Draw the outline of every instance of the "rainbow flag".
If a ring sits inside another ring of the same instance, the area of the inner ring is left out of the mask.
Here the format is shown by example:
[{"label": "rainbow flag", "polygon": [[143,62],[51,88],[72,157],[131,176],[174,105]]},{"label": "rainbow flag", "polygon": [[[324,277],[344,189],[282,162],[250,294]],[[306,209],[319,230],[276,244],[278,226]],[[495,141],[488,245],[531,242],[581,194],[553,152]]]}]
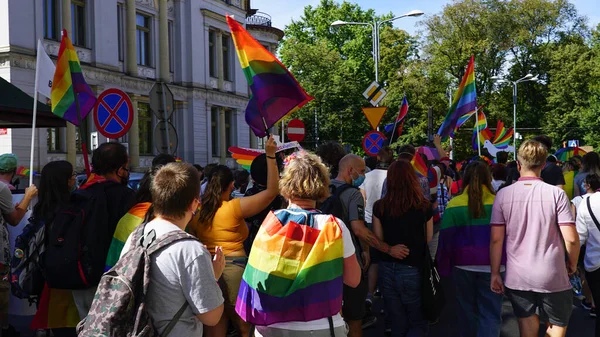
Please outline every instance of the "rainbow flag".
[{"label": "rainbow flag", "polygon": [[480,108],[477,115],[477,119],[475,124],[474,125],[474,129],[476,130],[480,130],[480,131],[485,129],[488,127],[487,120],[487,119],[484,113]]},{"label": "rainbow flag", "polygon": [[413,157],[411,161],[411,163],[415,170],[417,174],[421,176],[422,177],[428,177],[428,169],[427,165],[423,159],[419,154],[420,153],[416,153]]},{"label": "rainbow flag", "polygon": [[[491,228],[490,221],[495,195],[490,192],[484,185],[483,190],[483,199],[485,215],[475,219],[470,216],[468,209],[468,185],[463,193],[451,199],[446,208],[441,222],[438,251],[437,253],[438,271],[442,276],[446,276],[450,275],[454,266],[490,266],[490,256],[489,252]],[[505,264],[505,257],[503,253],[502,264]]]},{"label": "rainbow flag", "polygon": [[126,241],[129,236],[143,221],[147,212],[151,205],[149,202],[143,202],[135,205],[120,219],[115,230],[109,249],[105,265],[105,272],[111,269],[119,259],[123,248]]},{"label": "rainbow flag", "polygon": [[282,63],[258,42],[233,18],[227,15],[227,22],[230,28],[232,36],[240,63],[252,92],[245,114],[246,121],[257,137],[263,137],[267,136],[267,130],[285,116],[294,112],[314,98],[308,95]]},{"label": "rainbow flag", "polygon": [[[243,320],[252,324],[262,326],[283,322],[298,321],[305,322],[337,315],[341,310],[343,286],[343,249],[342,230],[333,216],[311,216],[307,211],[296,209],[286,209],[269,213],[256,236],[241,283],[236,305],[236,311]],[[325,221],[318,231],[313,224],[318,221]]]},{"label": "rainbow flag", "polygon": [[497,123],[497,127],[495,136],[493,142],[492,142],[497,148],[502,149],[508,147],[509,144],[514,134],[514,130],[511,128],[507,130],[503,122],[499,120]]},{"label": "rainbow flag", "polygon": [[390,132],[394,129],[392,128],[397,125],[397,128],[395,132],[396,135],[399,136],[401,135],[403,130],[404,118],[406,117],[408,110],[409,107],[406,96],[404,96],[401,107],[400,107],[398,115],[394,123],[391,123],[385,126],[384,128],[386,132]]},{"label": "rainbow flag", "polygon": [[450,136],[451,136],[453,139],[454,135],[463,124],[475,114],[475,111],[473,111],[469,113],[460,117],[458,120],[456,125]]},{"label": "rainbow flag", "polygon": [[473,136],[472,141],[473,149],[478,150],[477,142],[478,140],[477,131],[479,128],[479,136],[480,146],[483,147],[486,140],[491,141],[493,140],[494,136],[490,130],[489,130],[486,117],[483,111],[479,108],[477,115],[477,120],[474,126],[473,131]]},{"label": "rainbow flag", "polygon": [[58,289],[50,288],[45,284],[36,313],[30,325],[30,330],[40,330],[60,328],[76,327],[80,320],[79,314],[76,307],[71,290]]},{"label": "rainbow flag", "polygon": [[[67,31],[63,29],[62,38],[59,50],[55,73],[53,78],[51,91],[52,111],[56,116],[60,117],[77,126],[79,125],[79,120],[83,120],[94,106],[96,101],[96,97],[89,86],[84,79],[83,75],[76,51],[67,35]],[[76,98],[79,100],[79,113],[77,110]],[[80,116],[77,116],[78,112]]]},{"label": "rainbow flag", "polygon": [[579,155],[582,156],[588,153],[584,150],[578,147],[566,147],[559,149],[554,155],[556,156],[558,160],[565,162],[575,155]]},{"label": "rainbow flag", "polygon": [[455,95],[452,105],[451,105],[443,123],[437,133],[444,139],[445,141],[455,128],[458,121],[461,117],[474,111],[477,106],[477,101],[475,84],[474,63],[474,56],[471,56],[470,60],[464,75]]}]

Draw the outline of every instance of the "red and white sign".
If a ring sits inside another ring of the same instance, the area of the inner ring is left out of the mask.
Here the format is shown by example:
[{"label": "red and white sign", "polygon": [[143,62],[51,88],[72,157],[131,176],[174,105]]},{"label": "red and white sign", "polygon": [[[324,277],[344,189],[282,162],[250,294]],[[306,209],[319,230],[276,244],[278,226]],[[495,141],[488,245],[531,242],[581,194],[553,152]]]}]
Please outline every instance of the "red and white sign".
[{"label": "red and white sign", "polygon": [[0,128],[0,135],[7,135],[8,133],[8,129],[6,128]]},{"label": "red and white sign", "polygon": [[287,135],[289,140],[292,141],[297,141],[299,142],[303,140],[305,136],[305,132],[306,132],[304,123],[301,120],[297,119],[293,119],[288,123],[287,130]]}]

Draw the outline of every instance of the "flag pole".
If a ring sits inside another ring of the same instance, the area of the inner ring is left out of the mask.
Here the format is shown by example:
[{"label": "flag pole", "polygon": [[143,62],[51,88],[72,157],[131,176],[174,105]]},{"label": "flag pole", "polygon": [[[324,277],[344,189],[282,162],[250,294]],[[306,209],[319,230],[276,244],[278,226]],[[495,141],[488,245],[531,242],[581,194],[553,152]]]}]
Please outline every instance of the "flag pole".
[{"label": "flag pole", "polygon": [[268,138],[270,138],[271,135],[265,119],[264,116],[261,115],[261,116],[267,137]]},{"label": "flag pole", "polygon": [[[31,186],[33,183],[34,166],[33,168],[34,156],[35,136],[37,113],[38,91],[38,78],[39,68],[38,70],[39,65],[36,59],[36,68],[34,86],[34,100],[32,122],[31,148],[30,151],[29,174],[29,185]],[[39,39],[38,42],[39,45]]]},{"label": "flag pole", "polygon": [[481,152],[480,135],[479,125],[478,110],[480,108],[476,108],[475,114],[476,118],[477,139],[478,151],[478,153],[481,158]]},{"label": "flag pole", "polygon": [[402,110],[403,105],[404,103],[404,99],[406,99],[406,95],[404,92],[404,97],[402,102],[401,105],[398,115],[394,123],[394,125],[391,136],[389,145],[391,145],[393,143],[393,139],[395,131],[397,127],[398,120],[398,116],[399,116]]},{"label": "flag pole", "polygon": [[79,126],[78,125],[79,131],[79,136],[82,148],[82,152],[84,161],[85,169],[88,179],[91,173],[90,168],[88,154],[86,140],[86,138],[83,131],[81,115],[80,110],[80,106],[77,92],[76,91],[74,97],[76,105],[76,113]]}]

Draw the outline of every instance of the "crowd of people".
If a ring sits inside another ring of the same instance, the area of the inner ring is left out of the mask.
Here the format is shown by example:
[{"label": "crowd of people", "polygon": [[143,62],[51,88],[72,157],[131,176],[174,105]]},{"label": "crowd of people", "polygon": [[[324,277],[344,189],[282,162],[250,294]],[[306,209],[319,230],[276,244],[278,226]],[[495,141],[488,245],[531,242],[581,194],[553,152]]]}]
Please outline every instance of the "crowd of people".
[{"label": "crowd of people", "polygon": [[[250,171],[235,171],[224,165],[191,166],[168,155],[157,156],[135,192],[127,185],[130,169],[126,147],[117,143],[102,144],[92,154],[93,173],[82,186],[76,186],[74,166],[65,161],[50,162],[43,168],[39,185],[27,187],[23,201],[13,206],[11,189],[17,161],[13,154],[0,155],[0,318],[3,329],[8,329],[8,300],[11,278],[7,225],[15,226],[24,218],[30,203],[37,196],[29,222],[44,228],[43,244],[47,247],[40,255],[39,262],[46,279],[36,299],[38,310],[30,329],[51,331],[51,336],[76,336],[77,323],[85,331],[106,300],[106,275],[115,277],[120,261],[131,258],[140,246],[149,249],[163,237],[186,232],[189,238],[171,242],[149,255],[149,283],[142,304],[158,335],[226,337],[234,330],[239,336],[359,336],[377,320],[372,308],[374,294],[381,293],[384,304],[386,334],[393,336],[427,336],[431,322],[423,313],[423,258],[435,259],[440,275],[453,279],[461,336],[499,336],[502,324],[502,300],[507,296],[519,321],[521,336],[537,336],[541,321],[546,323],[548,336],[565,336],[573,305],[573,279],[582,280],[582,304],[595,316],[595,303],[600,301],[600,181],[600,156],[594,151],[562,163],[549,153],[553,142],[543,135],[522,142],[515,161],[508,162],[508,152],[499,152],[495,164],[477,157],[460,163],[451,160],[437,135],[432,142],[440,158],[429,160],[409,145],[382,148],[375,160],[346,153],[341,145],[332,141],[321,145],[316,152],[278,152],[274,138],[267,139],[264,153],[253,161]],[[68,232],[78,230],[81,241],[70,256],[65,250],[74,241]],[[103,228],[92,234],[64,223]],[[426,175],[414,166],[416,155],[426,163]],[[77,206],[93,217],[66,217],[78,213]],[[65,254],[62,264],[47,257]],[[3,330],[2,336],[17,336],[15,331]],[[80,247],[95,247],[91,254]],[[71,259],[77,272],[70,274]],[[595,336],[600,336],[599,320]]]}]

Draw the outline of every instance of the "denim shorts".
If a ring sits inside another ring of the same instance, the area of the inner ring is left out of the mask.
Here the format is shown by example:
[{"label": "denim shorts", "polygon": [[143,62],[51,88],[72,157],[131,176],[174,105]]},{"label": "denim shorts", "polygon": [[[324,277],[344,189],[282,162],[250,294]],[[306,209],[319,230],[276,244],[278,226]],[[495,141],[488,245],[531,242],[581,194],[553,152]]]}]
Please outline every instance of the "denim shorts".
[{"label": "denim shorts", "polygon": [[571,289],[559,292],[549,293],[541,293],[530,291],[523,291],[506,288],[505,292],[512,304],[515,315],[519,318],[526,318],[536,314],[536,309],[540,310],[540,317],[546,318],[549,323],[562,327],[567,327],[572,312],[573,300],[573,293]]}]

